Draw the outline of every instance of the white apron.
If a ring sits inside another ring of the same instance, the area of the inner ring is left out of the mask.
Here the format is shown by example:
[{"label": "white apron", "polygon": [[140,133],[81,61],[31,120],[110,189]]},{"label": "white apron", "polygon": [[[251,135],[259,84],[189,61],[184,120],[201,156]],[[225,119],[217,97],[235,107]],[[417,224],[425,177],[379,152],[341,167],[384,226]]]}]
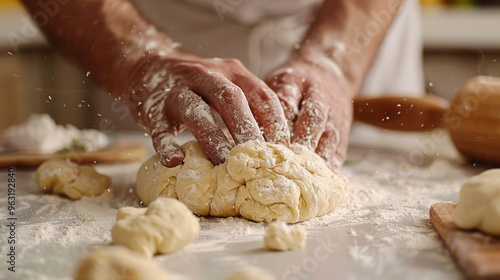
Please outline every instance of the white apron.
[{"label": "white apron", "polygon": [[[313,18],[313,14],[321,4],[321,0],[152,0],[136,0],[135,2],[144,14],[175,40],[182,43],[182,48],[205,57],[238,58],[251,71],[262,78],[274,68],[285,61],[293,47],[300,41]],[[419,0],[405,0],[391,26],[377,57],[364,81],[360,94],[364,96],[395,95],[417,96],[424,93],[422,58],[422,49]]]}]

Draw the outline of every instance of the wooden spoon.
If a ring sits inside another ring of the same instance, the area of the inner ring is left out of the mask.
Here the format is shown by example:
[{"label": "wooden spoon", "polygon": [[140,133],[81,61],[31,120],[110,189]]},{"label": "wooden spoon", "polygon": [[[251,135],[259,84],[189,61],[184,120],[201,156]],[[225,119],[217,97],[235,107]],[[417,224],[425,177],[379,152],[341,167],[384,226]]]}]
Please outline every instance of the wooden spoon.
[{"label": "wooden spoon", "polygon": [[353,102],[354,119],[382,128],[403,131],[426,131],[442,127],[447,129],[456,148],[464,155],[470,159],[494,165],[500,165],[500,77],[478,76],[469,80],[457,93],[449,107],[446,101],[435,96],[428,95],[422,98],[406,97],[400,97],[356,98]]}]

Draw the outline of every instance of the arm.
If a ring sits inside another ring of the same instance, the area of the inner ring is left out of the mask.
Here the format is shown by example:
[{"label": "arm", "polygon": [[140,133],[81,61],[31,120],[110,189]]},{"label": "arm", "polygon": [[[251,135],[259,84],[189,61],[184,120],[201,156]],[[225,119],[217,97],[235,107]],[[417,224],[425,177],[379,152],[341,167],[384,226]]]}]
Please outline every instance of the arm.
[{"label": "arm", "polygon": [[303,144],[314,150],[326,160],[332,170],[338,171],[344,162],[347,149],[349,132],[352,119],[352,98],[356,95],[389,27],[401,4],[401,0],[326,0],[301,44],[300,48],[293,53],[289,61],[274,71],[266,81],[277,94],[284,108],[286,117],[292,132],[292,142]]},{"label": "arm", "polygon": [[[232,59],[207,59],[176,49],[176,44],[168,37],[143,18],[134,6],[126,0],[73,0],[57,6],[52,14],[39,24],[49,40],[86,71],[90,71],[90,77],[112,94],[126,103],[129,107],[134,118],[151,135],[155,149],[164,165],[171,167],[181,163],[185,155],[175,140],[175,136],[185,128],[189,128],[213,163],[218,164],[224,161],[231,147],[230,143],[218,125],[211,108],[217,110],[236,143],[252,140],[289,143],[289,134],[283,111],[275,94],[268,86],[248,71],[239,61]],[[45,10],[40,6],[41,0],[21,0],[32,15],[45,14]],[[263,127],[263,135],[258,127]]]},{"label": "arm", "polygon": [[[39,4],[40,0],[21,0],[24,5],[34,18],[39,20],[39,26],[51,43],[59,49],[68,57],[77,63],[84,71],[90,71],[91,78],[116,97],[122,97],[123,93],[131,87],[127,83],[130,79],[130,69],[142,59],[143,55],[149,55],[164,49],[171,50],[174,46],[173,41],[156,30],[152,24],[143,19],[139,13],[131,3],[121,0],[112,1],[104,0],[69,1],[65,4],[60,4],[56,1],[52,1],[58,6],[54,9],[53,16],[48,14]],[[155,47],[151,52],[145,51],[147,42],[154,43]],[[45,17],[36,15],[48,15]]]},{"label": "arm", "polygon": [[302,47],[297,54],[307,57],[311,53],[325,56],[337,64],[349,84],[353,89],[352,94],[356,94],[371,64],[375,57],[388,29],[397,13],[401,4],[402,0],[374,0],[370,1],[358,0],[326,0],[316,20],[311,26],[303,42]]}]

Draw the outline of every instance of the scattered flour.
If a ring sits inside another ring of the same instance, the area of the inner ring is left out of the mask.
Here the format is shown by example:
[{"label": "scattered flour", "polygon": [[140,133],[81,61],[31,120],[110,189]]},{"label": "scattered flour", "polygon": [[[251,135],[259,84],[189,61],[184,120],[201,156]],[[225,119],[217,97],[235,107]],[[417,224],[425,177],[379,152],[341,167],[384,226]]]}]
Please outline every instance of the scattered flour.
[{"label": "scattered flour", "polygon": [[[404,274],[404,264],[414,262],[420,256],[427,266],[436,267],[432,271],[428,269],[429,275],[437,275],[435,280],[446,273],[461,277],[429,221],[428,210],[433,203],[441,201],[457,200],[460,187],[470,174],[481,171],[467,169],[442,159],[428,166],[412,167],[412,173],[400,174],[397,160],[384,158],[376,153],[363,154],[363,160],[345,166],[343,173],[350,181],[346,203],[335,212],[301,223],[307,230],[311,240],[331,236],[336,243],[339,257],[348,257],[358,268],[374,271],[373,275],[386,275],[388,269],[392,269],[392,275],[396,278]],[[110,231],[114,223],[117,209],[126,205],[140,207],[140,203],[131,189],[135,180],[135,174],[118,169],[103,169],[97,168],[101,171],[108,171],[114,183],[111,190],[98,197],[81,199],[75,202],[53,195],[41,195],[34,184],[32,172],[18,172],[18,188],[16,193],[18,225],[18,238],[19,276],[29,280],[34,274],[39,279],[71,279],[75,263],[90,247],[111,244]],[[222,218],[200,217],[201,231],[197,239],[174,257],[162,256],[160,260],[186,270],[179,272],[169,266],[176,279],[186,279],[189,271],[199,269],[198,255],[212,256],[218,252],[237,249],[248,244],[260,244],[265,230],[265,224],[252,222],[238,217]],[[245,253],[220,257],[219,262],[244,264]],[[186,261],[193,262],[193,270],[177,265]],[[6,253],[6,242],[4,237],[0,242],[2,255]],[[0,196],[0,205],[7,205],[7,196]],[[6,173],[0,173],[0,181],[6,182]],[[0,218],[6,220],[6,214],[2,210]],[[0,228],[3,233],[6,229],[3,223]],[[466,171],[455,172],[459,168]]]}]

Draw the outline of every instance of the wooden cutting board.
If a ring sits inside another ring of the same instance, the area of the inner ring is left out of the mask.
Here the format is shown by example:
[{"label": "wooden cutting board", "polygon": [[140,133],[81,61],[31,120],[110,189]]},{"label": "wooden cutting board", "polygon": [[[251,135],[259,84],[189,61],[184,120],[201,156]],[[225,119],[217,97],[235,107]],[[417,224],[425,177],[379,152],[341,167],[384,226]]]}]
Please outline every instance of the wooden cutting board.
[{"label": "wooden cutting board", "polygon": [[458,264],[467,277],[471,279],[500,279],[500,238],[486,235],[477,231],[468,231],[457,228],[452,221],[451,214],[457,205],[457,203],[451,202],[443,202],[432,205],[429,212],[431,221],[437,231]]},{"label": "wooden cutting board", "polygon": [[117,141],[116,143],[102,150],[91,152],[68,152],[49,154],[26,154],[16,153],[0,154],[0,167],[18,166],[21,167],[36,167],[46,160],[55,159],[68,159],[76,163],[83,164],[105,163],[128,162],[139,160],[146,155],[147,149],[143,145],[136,143],[124,141]]}]

